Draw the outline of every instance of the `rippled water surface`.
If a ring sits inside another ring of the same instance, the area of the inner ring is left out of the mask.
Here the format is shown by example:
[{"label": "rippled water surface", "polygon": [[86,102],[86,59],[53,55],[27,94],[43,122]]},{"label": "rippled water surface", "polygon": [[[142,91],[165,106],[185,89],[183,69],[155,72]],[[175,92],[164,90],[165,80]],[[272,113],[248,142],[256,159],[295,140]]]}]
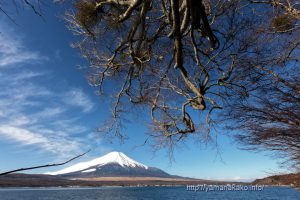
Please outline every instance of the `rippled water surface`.
[{"label": "rippled water surface", "polygon": [[208,191],[210,192],[201,191],[195,192],[186,190],[186,187],[102,187],[100,188],[58,188],[36,189],[0,189],[0,200],[103,200],[173,200],[177,199],[188,200],[200,199],[211,200],[215,199],[230,200],[244,200],[248,199],[255,200],[279,200],[283,199],[292,200],[300,200],[300,192],[292,188],[284,187],[268,187],[261,191]]}]

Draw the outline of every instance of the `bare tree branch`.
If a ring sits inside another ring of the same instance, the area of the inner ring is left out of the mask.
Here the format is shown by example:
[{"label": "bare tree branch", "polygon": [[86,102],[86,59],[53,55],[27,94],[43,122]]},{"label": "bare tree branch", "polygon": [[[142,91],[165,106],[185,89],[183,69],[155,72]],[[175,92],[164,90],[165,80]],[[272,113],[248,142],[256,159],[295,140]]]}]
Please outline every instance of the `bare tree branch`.
[{"label": "bare tree branch", "polygon": [[37,166],[25,168],[22,168],[9,171],[0,173],[0,176],[2,176],[13,173],[21,171],[25,171],[35,169],[51,167],[64,165],[76,159],[78,159],[78,158],[83,156],[90,152],[92,150],[89,150],[84,153],[76,156],[64,162],[60,163],[49,164]]},{"label": "bare tree branch", "polygon": [[[292,76],[292,72],[299,72],[299,40],[300,36],[299,15],[299,5],[296,0],[248,0],[244,1],[238,0],[156,0],[77,0],[72,9],[66,13],[66,19],[69,28],[79,39],[73,44],[89,62],[88,79],[90,84],[99,88],[101,95],[110,102],[116,102],[112,107],[112,119],[104,132],[109,135],[111,131],[117,131],[112,135],[123,138],[120,127],[124,126],[123,120],[127,114],[134,112],[134,108],[142,107],[144,111],[149,111],[151,120],[149,136],[157,143],[156,147],[168,147],[173,148],[178,142],[186,139],[188,135],[203,134],[209,141],[211,137],[207,134],[214,123],[222,123],[219,113],[232,112],[228,117],[233,121],[234,116],[240,116],[241,124],[249,122],[245,119],[248,113],[244,113],[243,107],[248,101],[256,104],[250,108],[260,108],[260,113],[254,113],[254,109],[248,111],[253,114],[253,128],[260,119],[276,120],[273,128],[277,127],[276,123],[284,123],[286,127],[299,122],[290,118],[298,113],[292,112],[298,104],[299,98],[299,80],[297,76]],[[265,95],[266,100],[277,99],[265,105],[262,100],[257,98]],[[238,115],[234,115],[235,110],[240,111]],[[266,108],[268,113],[261,112]],[[289,131],[280,129],[282,133]],[[274,125],[270,122],[268,126]],[[203,128],[204,124],[208,127]]]}]

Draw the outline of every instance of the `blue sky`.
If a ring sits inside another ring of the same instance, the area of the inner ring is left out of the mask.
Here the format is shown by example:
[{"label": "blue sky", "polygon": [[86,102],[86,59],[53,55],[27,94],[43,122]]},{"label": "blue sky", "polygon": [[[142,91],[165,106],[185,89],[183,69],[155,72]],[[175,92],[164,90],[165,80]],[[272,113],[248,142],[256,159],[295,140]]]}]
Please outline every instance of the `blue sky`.
[{"label": "blue sky", "polygon": [[[146,138],[146,123],[128,124],[125,131],[129,138],[124,144],[108,142],[95,133],[95,129],[107,118],[110,111],[109,102],[104,102],[95,94],[96,89],[89,86],[86,81],[84,71],[76,67],[88,65],[77,50],[71,48],[70,43],[76,40],[67,29],[61,17],[63,13],[63,8],[49,4],[43,9],[44,13],[43,20],[28,9],[21,10],[17,15],[13,15],[17,25],[8,20],[4,15],[0,12],[0,171],[5,171],[17,168],[63,161],[87,150],[93,149],[88,155],[75,161],[69,165],[101,156],[111,151],[121,151],[138,161],[150,166],[156,166],[170,173],[185,176],[208,179],[237,180],[251,179],[266,176],[270,173],[282,171],[277,164],[277,160],[260,153],[241,151],[233,141],[219,130],[218,139],[218,149],[211,145],[205,148],[191,138],[183,145],[175,149],[173,162],[171,162],[168,156],[167,150],[153,151],[150,146],[140,146]],[[67,166],[35,170],[27,173],[40,173],[57,170]]]}]

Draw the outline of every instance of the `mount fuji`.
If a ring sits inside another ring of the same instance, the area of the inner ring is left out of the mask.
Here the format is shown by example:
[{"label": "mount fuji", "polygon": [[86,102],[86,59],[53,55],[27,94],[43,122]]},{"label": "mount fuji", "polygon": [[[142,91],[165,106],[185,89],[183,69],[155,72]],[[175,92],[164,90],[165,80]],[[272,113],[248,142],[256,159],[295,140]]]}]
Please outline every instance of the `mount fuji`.
[{"label": "mount fuji", "polygon": [[160,169],[153,167],[149,167],[130,158],[121,152],[111,152],[101,157],[94,159],[90,161],[84,162],[79,163],[58,171],[44,173],[50,175],[54,175],[66,178],[87,178],[108,177],[154,177],[173,178],[179,176],[174,176],[167,173]]},{"label": "mount fuji", "polygon": [[188,185],[220,183],[225,183],[222,182],[191,178],[171,175],[158,168],[147,166],[130,158],[121,152],[112,152],[105,155],[86,162],[81,162],[60,170],[43,174],[10,174],[0,177],[0,187],[74,187],[72,186],[81,187],[119,186],[126,186],[173,185]]}]

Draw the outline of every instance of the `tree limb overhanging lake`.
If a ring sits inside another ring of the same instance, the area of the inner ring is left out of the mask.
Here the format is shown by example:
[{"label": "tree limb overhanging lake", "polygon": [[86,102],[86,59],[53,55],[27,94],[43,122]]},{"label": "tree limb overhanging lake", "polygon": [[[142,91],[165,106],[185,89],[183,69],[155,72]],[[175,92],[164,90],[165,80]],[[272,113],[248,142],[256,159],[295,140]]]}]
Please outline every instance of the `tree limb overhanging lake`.
[{"label": "tree limb overhanging lake", "polygon": [[25,168],[21,168],[5,172],[1,173],[0,172],[0,176],[2,176],[13,173],[17,172],[30,170],[35,169],[51,167],[64,165],[76,159],[78,159],[78,158],[83,156],[90,152],[92,150],[89,150],[85,152],[70,159],[64,162],[60,163],[49,164],[37,166],[29,167]]}]

